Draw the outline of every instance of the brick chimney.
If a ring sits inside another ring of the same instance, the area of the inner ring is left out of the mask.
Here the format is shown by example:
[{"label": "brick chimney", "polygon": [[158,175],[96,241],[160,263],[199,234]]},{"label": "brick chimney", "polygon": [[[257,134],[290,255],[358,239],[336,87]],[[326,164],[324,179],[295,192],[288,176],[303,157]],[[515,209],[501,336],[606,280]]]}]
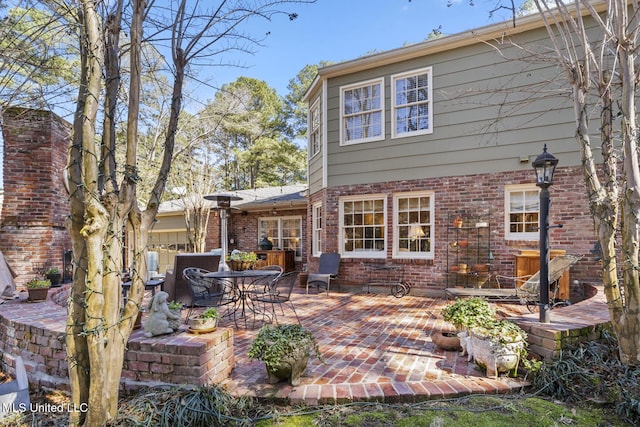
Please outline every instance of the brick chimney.
[{"label": "brick chimney", "polygon": [[0,248],[7,261],[17,274],[16,284],[23,285],[43,268],[54,267],[63,270],[63,253],[71,248],[71,242],[64,223],[69,213],[68,195],[64,186],[63,178],[71,132],[70,124],[49,111],[20,108],[8,108],[3,111],[2,129],[4,141],[4,197],[0,220]]}]

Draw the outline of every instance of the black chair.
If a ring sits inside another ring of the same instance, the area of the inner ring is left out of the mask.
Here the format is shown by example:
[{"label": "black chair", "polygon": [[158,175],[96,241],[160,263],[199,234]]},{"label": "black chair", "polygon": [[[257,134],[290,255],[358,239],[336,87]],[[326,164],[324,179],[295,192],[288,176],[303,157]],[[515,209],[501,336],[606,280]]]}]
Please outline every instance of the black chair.
[{"label": "black chair", "polygon": [[318,288],[318,292],[320,292],[320,286],[325,287],[328,294],[331,280],[337,277],[340,265],[341,257],[339,253],[324,253],[320,254],[319,269],[317,273],[309,273],[306,289],[308,295],[310,286]]},{"label": "black chair", "polygon": [[259,294],[263,294],[267,292],[273,285],[276,280],[281,276],[283,272],[283,268],[278,265],[270,265],[259,268],[258,270],[278,271],[278,274],[270,276],[260,277],[252,282],[250,288],[247,293],[251,299],[251,295]]},{"label": "black chair", "polygon": [[[281,305],[288,303],[292,310],[299,324],[301,323],[291,300],[291,293],[297,280],[298,272],[288,272],[277,277],[264,293],[255,293],[251,295],[254,306],[258,303],[263,303],[263,309],[262,313],[263,317],[263,321],[267,316],[268,311],[267,306],[269,303],[271,307],[270,311],[274,321],[277,325],[277,316],[275,310],[275,308],[278,304],[284,316],[284,311]],[[254,313],[259,314],[255,309]],[[255,315],[254,317],[254,326],[255,324]]]},{"label": "black chair", "polygon": [[182,274],[189,287],[191,295],[191,302],[186,319],[186,323],[188,323],[194,308],[206,308],[211,307],[220,308],[231,305],[235,305],[238,300],[238,295],[235,289],[231,283],[225,280],[203,277],[210,271],[195,267],[189,267],[184,269]]}]

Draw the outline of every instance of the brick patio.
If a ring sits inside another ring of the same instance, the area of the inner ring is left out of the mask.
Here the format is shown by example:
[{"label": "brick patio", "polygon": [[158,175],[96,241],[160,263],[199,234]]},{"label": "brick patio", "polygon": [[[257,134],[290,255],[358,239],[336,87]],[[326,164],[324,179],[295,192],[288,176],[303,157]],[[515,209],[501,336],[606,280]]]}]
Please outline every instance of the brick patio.
[{"label": "brick patio", "polygon": [[[283,383],[267,384],[267,376],[262,362],[251,360],[246,355],[248,346],[258,330],[244,327],[235,329],[229,320],[223,320],[219,328],[232,334],[234,369],[224,383],[232,393],[296,404],[303,403],[311,405],[362,400],[411,401],[440,398],[473,393],[501,393],[520,388],[526,385],[522,380],[502,376],[496,379],[485,378],[484,372],[455,352],[443,351],[435,347],[430,337],[432,331],[451,328],[441,319],[440,310],[447,303],[444,299],[410,296],[399,298],[382,294],[356,294],[335,292],[307,295],[297,287],[292,298],[302,325],[314,332],[326,361],[311,360],[300,386],[293,387]],[[54,352],[49,359],[40,357],[25,361],[31,378],[45,385],[55,385],[55,375],[34,375],[40,371],[38,364],[57,360],[59,365],[54,372],[63,373],[66,366],[59,337],[60,327],[64,325],[65,309],[50,300],[45,303],[33,304],[10,302],[0,306],[1,327],[5,329],[8,322],[29,322],[34,327],[46,327],[52,331],[50,340],[41,337],[40,342]],[[607,321],[608,315],[600,292],[596,297],[578,304],[553,310],[551,325],[541,325],[536,322],[537,314],[528,314],[524,306],[500,303],[497,308],[502,316],[515,316],[531,335],[531,328],[542,328],[541,336],[570,335],[573,329],[590,328]],[[190,346],[192,355],[199,343],[210,349],[208,334],[197,336],[181,331],[173,335],[148,339],[141,338],[142,330],[133,332],[132,338],[154,348],[165,348],[168,341],[173,347]],[[151,385],[170,381],[172,372],[154,367],[158,375],[150,379]],[[281,324],[296,320],[287,306],[278,318]],[[9,361],[5,354],[3,362]]]}]

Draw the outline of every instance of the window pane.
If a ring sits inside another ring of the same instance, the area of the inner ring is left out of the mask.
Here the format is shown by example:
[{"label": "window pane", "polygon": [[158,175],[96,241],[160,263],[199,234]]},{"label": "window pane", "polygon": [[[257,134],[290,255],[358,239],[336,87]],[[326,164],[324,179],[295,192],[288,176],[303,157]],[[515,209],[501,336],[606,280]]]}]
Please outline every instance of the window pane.
[{"label": "window pane", "polygon": [[431,236],[431,215],[430,210],[431,208],[430,197],[399,197],[396,202],[398,207],[402,206],[406,212],[399,212],[396,227],[397,249],[401,254],[406,253],[425,254],[431,252],[432,243]]},{"label": "window pane", "polygon": [[508,227],[508,232],[514,234],[516,238],[521,237],[531,238],[528,236],[518,236],[517,233],[534,233],[538,232],[539,220],[539,196],[537,190],[513,190],[508,192],[508,201],[509,211],[508,216],[509,220]]},{"label": "window pane", "polygon": [[395,89],[394,110],[396,125],[396,134],[399,134],[430,129],[429,116],[430,90],[428,83],[429,79],[428,72],[418,74],[395,79]]},{"label": "window pane", "polygon": [[383,101],[381,95],[381,84],[377,83],[356,88],[348,89],[343,91],[343,105],[342,109],[344,133],[343,137],[345,141],[349,141],[373,137],[382,136],[383,113],[382,110]]},{"label": "window pane", "polygon": [[355,201],[344,201],[342,204],[343,228],[343,237],[344,243],[343,248],[345,252],[364,251],[383,251],[385,246],[385,223],[384,200],[357,200]]}]

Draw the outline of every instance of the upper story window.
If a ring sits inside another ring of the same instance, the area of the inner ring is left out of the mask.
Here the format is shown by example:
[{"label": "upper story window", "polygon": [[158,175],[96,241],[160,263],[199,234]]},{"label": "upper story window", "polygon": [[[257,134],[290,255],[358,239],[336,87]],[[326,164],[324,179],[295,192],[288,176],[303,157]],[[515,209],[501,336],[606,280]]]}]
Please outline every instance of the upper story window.
[{"label": "upper story window", "polygon": [[386,258],[386,240],[385,236],[386,230],[386,195],[367,195],[365,196],[347,197],[340,199],[340,227],[341,251],[343,256],[357,258]]},{"label": "upper story window", "polygon": [[539,188],[532,184],[525,185],[513,185],[505,186],[505,239],[512,240],[539,240]]},{"label": "upper story window", "polygon": [[313,205],[312,210],[312,221],[313,225],[312,232],[312,254],[315,256],[319,256],[322,252],[322,204],[318,203]]},{"label": "upper story window", "polygon": [[319,153],[321,148],[321,126],[322,122],[321,118],[320,99],[318,98],[312,105],[309,111],[309,158],[310,158]]},{"label": "upper story window", "polygon": [[392,91],[393,127],[392,137],[401,137],[424,134],[433,132],[432,117],[432,71],[431,66],[423,69],[419,70],[392,76]]},{"label": "upper story window", "polygon": [[300,259],[302,255],[302,244],[301,240],[302,232],[302,218],[299,216],[293,216],[291,217],[279,217],[259,218],[258,245],[263,236],[267,236],[269,240],[273,243],[274,249],[277,248],[285,250],[294,250],[296,259]]},{"label": "upper story window", "polygon": [[354,85],[342,87],[340,96],[341,100],[341,144],[348,144],[380,140],[384,138],[384,79],[378,79]]},{"label": "upper story window", "polygon": [[432,192],[415,192],[413,193],[400,193],[394,195],[394,257],[399,258],[433,258],[434,253],[433,244],[433,235],[432,231],[434,226],[434,200]]}]

